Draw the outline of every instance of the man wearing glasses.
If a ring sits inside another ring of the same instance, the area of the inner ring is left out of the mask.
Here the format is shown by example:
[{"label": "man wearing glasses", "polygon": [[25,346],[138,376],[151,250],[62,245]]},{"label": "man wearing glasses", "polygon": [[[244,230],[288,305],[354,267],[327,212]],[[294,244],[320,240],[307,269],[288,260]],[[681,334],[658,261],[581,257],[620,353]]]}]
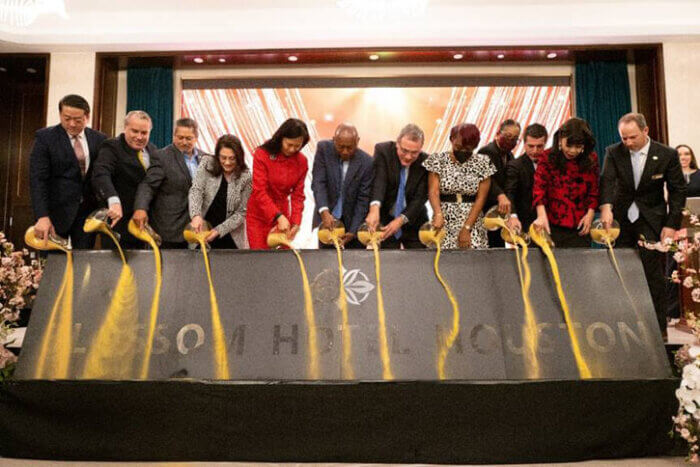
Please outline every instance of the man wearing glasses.
[{"label": "man wearing glasses", "polygon": [[421,225],[428,220],[426,206],[428,194],[428,174],[422,163],[428,155],[421,151],[424,143],[424,133],[416,124],[408,124],[400,132],[396,140],[379,143],[375,146],[373,166],[375,174],[369,211],[366,221],[371,230],[383,225],[382,248],[424,248],[418,239],[418,231]]},{"label": "man wearing glasses", "polygon": [[[488,155],[497,170],[497,172],[491,176],[491,182],[489,194],[487,201],[484,207],[484,213],[493,206],[498,204],[498,209],[500,213],[505,215],[510,214],[511,208],[511,203],[504,191],[506,176],[506,166],[514,157],[512,151],[517,145],[519,141],[521,130],[520,124],[516,121],[511,119],[507,119],[500,124],[499,129],[493,142],[481,148],[478,153]],[[500,247],[505,247],[505,243],[501,237],[499,231],[488,231],[489,248]]]}]

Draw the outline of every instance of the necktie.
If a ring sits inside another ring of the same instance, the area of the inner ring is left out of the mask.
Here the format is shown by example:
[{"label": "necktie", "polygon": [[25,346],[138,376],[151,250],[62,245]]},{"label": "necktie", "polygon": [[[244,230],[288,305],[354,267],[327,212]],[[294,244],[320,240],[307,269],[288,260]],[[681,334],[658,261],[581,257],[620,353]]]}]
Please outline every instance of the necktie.
[{"label": "necktie", "polygon": [[74,137],[74,142],[73,146],[74,150],[81,172],[82,176],[84,177],[86,173],[86,158],[82,144],[80,140],[80,135]]},{"label": "necktie", "polygon": [[[407,167],[402,166],[400,173],[399,186],[396,200],[393,213],[395,219],[397,217],[402,213],[406,206],[405,193]],[[402,234],[402,229],[398,229],[394,235],[396,239],[400,238]]]},{"label": "necktie", "polygon": [[343,187],[344,175],[343,164],[342,160],[339,166],[339,181],[340,179],[339,188],[339,192],[338,199],[336,203],[332,212],[333,217],[337,219],[341,219],[342,215],[343,207]]},{"label": "necktie", "polygon": [[143,155],[142,151],[138,151],[137,153],[137,157],[141,165],[144,169],[145,170],[147,169]]},{"label": "necktie", "polygon": [[[642,160],[642,156],[641,152],[631,155],[631,160],[633,167],[633,177],[635,188],[635,190],[638,186],[641,178],[643,167],[641,167]],[[628,218],[633,224],[639,217],[639,211],[638,206],[633,201],[628,210]]]}]

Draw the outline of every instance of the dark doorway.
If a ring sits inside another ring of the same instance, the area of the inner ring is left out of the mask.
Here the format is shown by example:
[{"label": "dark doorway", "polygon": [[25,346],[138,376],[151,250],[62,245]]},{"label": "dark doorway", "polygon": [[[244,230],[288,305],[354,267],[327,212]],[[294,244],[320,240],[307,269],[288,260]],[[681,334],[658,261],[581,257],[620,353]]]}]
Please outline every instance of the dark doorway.
[{"label": "dark doorway", "polygon": [[34,221],[31,205],[29,185],[29,158],[36,130],[45,126],[47,89],[48,55],[0,54],[0,205],[2,214],[0,228],[17,247],[22,246],[24,232]]}]

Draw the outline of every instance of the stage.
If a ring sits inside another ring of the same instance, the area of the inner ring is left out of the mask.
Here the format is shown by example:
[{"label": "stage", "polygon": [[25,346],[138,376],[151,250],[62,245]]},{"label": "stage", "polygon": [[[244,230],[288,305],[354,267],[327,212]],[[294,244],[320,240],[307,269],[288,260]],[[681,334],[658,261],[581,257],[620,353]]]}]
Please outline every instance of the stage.
[{"label": "stage", "polygon": [[[338,275],[335,251],[302,251],[313,297],[313,317],[305,311],[299,268],[291,252],[213,252],[211,262],[229,377],[222,379],[213,312],[201,253],[190,251],[166,251],[163,255],[163,272],[152,348],[146,346],[157,285],[152,251],[128,252],[135,287],[129,296],[136,307],[114,305],[124,275],[120,260],[110,251],[75,253],[69,326],[61,325],[60,311],[67,307],[55,300],[65,278],[66,262],[64,255],[51,255],[27,331],[16,376],[0,389],[2,456],[67,460],[476,463],[546,462],[661,455],[672,447],[667,434],[678,405],[673,393],[678,385],[670,370],[639,259],[635,250],[616,250],[629,296],[625,295],[605,250],[555,250],[572,319],[572,334],[565,322],[546,260],[538,250],[529,251],[532,283],[530,294],[538,330],[534,345],[528,334],[513,250],[443,252],[439,268],[459,303],[459,321],[432,269],[434,252],[381,251],[381,275],[387,340],[383,343],[377,305],[377,287],[372,251],[344,252],[349,322],[343,325],[338,300]],[[58,361],[66,343],[55,339],[62,327],[69,330],[68,361]],[[134,320],[126,330],[114,325],[125,312]],[[451,329],[459,332],[449,349],[443,344]],[[583,374],[581,362],[590,370],[590,377]]]}]

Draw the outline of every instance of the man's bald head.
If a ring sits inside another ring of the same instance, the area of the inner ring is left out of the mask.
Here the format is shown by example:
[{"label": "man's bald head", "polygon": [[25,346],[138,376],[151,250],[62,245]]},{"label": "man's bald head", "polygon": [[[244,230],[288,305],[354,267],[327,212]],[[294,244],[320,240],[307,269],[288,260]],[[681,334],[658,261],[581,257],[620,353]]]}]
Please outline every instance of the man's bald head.
[{"label": "man's bald head", "polygon": [[333,140],[336,150],[343,161],[349,160],[356,152],[359,141],[359,136],[357,130],[354,125],[347,123],[341,123],[336,129]]}]

